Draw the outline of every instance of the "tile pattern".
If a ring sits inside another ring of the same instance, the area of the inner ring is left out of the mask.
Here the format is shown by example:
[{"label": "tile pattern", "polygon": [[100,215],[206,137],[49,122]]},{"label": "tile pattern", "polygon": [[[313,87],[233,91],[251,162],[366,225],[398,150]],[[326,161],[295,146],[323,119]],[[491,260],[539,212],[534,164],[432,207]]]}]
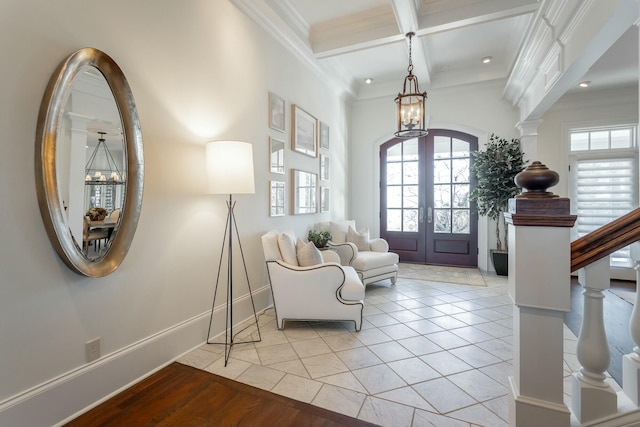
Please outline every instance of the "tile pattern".
[{"label": "tile pattern", "polygon": [[[387,281],[367,285],[363,326],[361,332],[355,332],[353,322],[287,322],[283,331],[277,331],[274,312],[271,308],[260,315],[262,342],[238,345],[232,350],[228,366],[224,367],[223,346],[205,345],[181,358],[180,362],[276,393],[384,426],[506,426],[508,417],[508,378],[512,369],[512,304],[506,289],[507,279],[493,275],[484,275],[485,287],[400,278],[394,287]],[[564,359],[566,382],[579,366],[574,352]],[[575,336],[565,327],[566,348],[575,349]],[[244,334],[256,333],[249,328]]]}]

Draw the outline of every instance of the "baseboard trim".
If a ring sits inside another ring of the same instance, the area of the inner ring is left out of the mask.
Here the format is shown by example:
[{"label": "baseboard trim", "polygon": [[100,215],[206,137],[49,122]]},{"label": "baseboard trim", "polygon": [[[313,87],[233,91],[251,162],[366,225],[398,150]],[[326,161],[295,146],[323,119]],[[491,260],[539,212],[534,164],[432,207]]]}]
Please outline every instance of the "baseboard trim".
[{"label": "baseboard trim", "polygon": [[[59,426],[87,411],[179,358],[185,354],[205,343],[211,310],[201,313],[102,357],[94,362],[81,366],[6,399],[0,403],[0,425],[9,425],[13,427],[30,427],[38,425]],[[266,285],[252,292],[257,311],[271,306],[270,286]],[[248,294],[234,300],[234,314],[242,317],[238,325],[250,317],[246,313],[253,315]],[[224,322],[215,321],[219,318],[224,319],[226,306],[222,305],[214,310],[214,327],[212,336],[224,333]]]}]

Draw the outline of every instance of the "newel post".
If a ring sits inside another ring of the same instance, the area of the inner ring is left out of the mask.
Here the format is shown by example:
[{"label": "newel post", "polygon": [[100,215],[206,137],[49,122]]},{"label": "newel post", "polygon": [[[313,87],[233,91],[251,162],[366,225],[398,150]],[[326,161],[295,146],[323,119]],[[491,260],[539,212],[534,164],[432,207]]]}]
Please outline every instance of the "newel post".
[{"label": "newel post", "polygon": [[559,182],[559,175],[536,160],[515,178],[516,184],[526,190],[514,199],[510,199],[505,219],[509,225],[509,291],[514,303],[514,334],[513,375],[510,379],[511,391],[509,422],[511,426],[570,426],[570,412],[563,400],[563,313],[570,311],[570,231],[577,217],[570,214],[570,202],[568,198],[561,198],[546,190]]}]

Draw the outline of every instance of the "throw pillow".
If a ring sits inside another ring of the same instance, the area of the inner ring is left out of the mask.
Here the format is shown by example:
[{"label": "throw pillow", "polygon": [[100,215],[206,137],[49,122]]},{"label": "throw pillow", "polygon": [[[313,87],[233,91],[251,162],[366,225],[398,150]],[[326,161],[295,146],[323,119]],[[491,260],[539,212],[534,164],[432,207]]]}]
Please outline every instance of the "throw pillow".
[{"label": "throw pillow", "polygon": [[304,243],[300,239],[296,245],[298,266],[305,267],[321,264],[323,263],[323,258],[321,253],[317,247],[311,242]]},{"label": "throw pillow", "polygon": [[343,243],[347,241],[347,235],[349,226],[355,226],[355,221],[351,220],[345,221],[337,221],[339,222],[332,221],[330,224],[330,232],[332,236],[332,242],[337,243]]},{"label": "throw pillow", "polygon": [[279,247],[278,240],[279,233],[275,230],[272,230],[262,236],[263,251],[266,261],[283,260]]},{"label": "throw pillow", "polygon": [[286,231],[279,234],[278,239],[278,243],[282,257],[283,261],[289,264],[295,265],[299,265],[297,260],[295,234],[291,231]]},{"label": "throw pillow", "polygon": [[370,243],[369,232],[368,227],[365,227],[359,231],[357,231],[350,225],[347,234],[347,242],[351,242],[354,243],[359,251],[370,251]]}]

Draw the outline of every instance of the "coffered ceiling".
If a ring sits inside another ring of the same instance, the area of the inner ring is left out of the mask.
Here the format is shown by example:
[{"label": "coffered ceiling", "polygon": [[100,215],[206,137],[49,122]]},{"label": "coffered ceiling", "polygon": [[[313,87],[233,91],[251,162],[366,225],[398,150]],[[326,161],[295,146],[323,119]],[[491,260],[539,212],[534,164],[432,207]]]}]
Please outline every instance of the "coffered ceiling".
[{"label": "coffered ceiling", "polygon": [[[412,44],[413,73],[418,76],[421,90],[427,90],[508,78],[518,57],[519,52],[543,1],[538,0],[247,0],[231,0],[241,9],[264,27],[310,65],[331,79],[338,87],[354,99],[364,99],[401,92],[402,79],[406,76],[409,57],[409,45],[405,33],[416,32]],[[637,82],[638,44],[637,28],[633,27],[606,55],[606,61],[598,61],[582,79],[609,85]],[[490,56],[491,62],[483,63],[482,59]],[[364,83],[367,78],[373,79],[373,84]]]}]

